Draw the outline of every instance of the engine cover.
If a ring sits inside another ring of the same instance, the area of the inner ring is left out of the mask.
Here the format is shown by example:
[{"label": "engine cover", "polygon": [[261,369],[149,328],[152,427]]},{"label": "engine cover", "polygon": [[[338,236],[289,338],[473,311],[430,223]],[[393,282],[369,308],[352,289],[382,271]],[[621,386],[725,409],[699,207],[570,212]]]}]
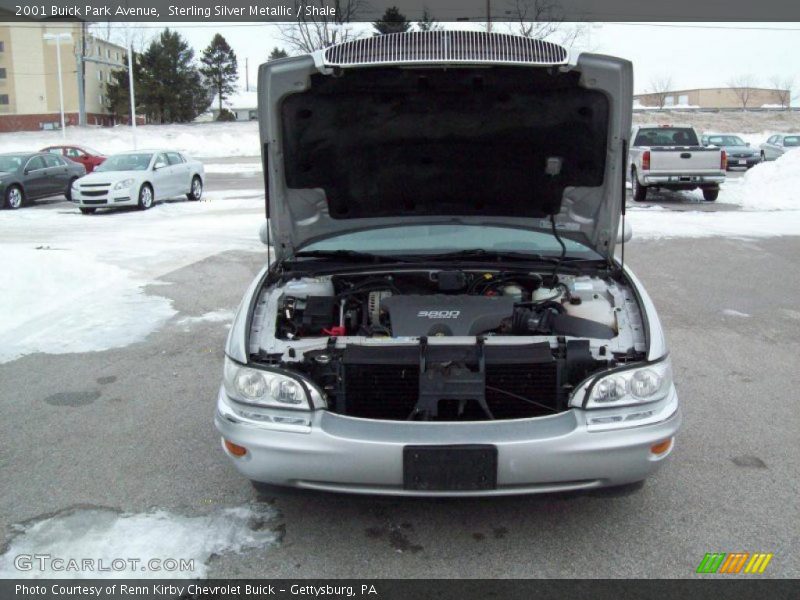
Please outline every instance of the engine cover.
[{"label": "engine cover", "polygon": [[514,299],[507,296],[493,296],[448,295],[438,294],[436,295],[394,295],[381,300],[381,309],[388,313],[393,336],[400,337],[439,336],[473,336],[498,328],[503,320],[512,316],[514,305]]}]

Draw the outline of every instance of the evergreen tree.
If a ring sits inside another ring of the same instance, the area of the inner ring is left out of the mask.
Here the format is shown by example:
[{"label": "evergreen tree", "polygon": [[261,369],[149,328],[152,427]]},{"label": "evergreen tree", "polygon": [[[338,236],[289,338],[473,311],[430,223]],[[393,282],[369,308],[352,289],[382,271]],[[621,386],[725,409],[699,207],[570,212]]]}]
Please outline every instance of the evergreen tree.
[{"label": "evergreen tree", "polygon": [[[110,80],[105,86],[105,94],[106,106],[109,111],[119,119],[130,119],[130,101],[128,69],[124,69],[110,72]],[[141,69],[140,56],[134,52],[133,59],[134,81],[137,90],[139,87],[138,83],[141,78]],[[141,110],[141,103],[137,93],[136,95],[136,107],[137,115]]]},{"label": "evergreen tree", "polygon": [[288,57],[288,53],[284,50],[282,48],[274,47],[272,51],[268,57],[268,61],[276,60],[277,59],[284,58]]},{"label": "evergreen tree", "polygon": [[[176,32],[165,29],[148,47],[143,53],[135,55],[134,68],[134,82],[137,110],[137,114],[144,114],[149,121],[157,123],[190,122],[207,109],[210,103],[207,86],[194,63],[194,53],[186,41]],[[129,114],[128,76],[126,69],[114,72],[112,81],[106,85],[107,105],[118,116],[126,118]]]},{"label": "evergreen tree", "polygon": [[373,23],[373,26],[376,31],[375,35],[406,32],[410,29],[410,24],[395,5],[386,9],[381,19]]},{"label": "evergreen tree", "polygon": [[236,84],[238,80],[238,68],[236,55],[223,36],[217,33],[208,47],[204,50],[200,61],[202,65],[200,71],[212,88],[218,99],[219,114],[222,114],[224,100],[236,91]]}]

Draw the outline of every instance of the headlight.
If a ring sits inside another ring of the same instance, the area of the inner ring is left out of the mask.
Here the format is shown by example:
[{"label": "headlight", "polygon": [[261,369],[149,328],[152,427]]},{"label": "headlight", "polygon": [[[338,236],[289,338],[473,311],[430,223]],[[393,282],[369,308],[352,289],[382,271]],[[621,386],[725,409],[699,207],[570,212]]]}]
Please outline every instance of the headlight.
[{"label": "headlight", "polygon": [[277,372],[251,368],[240,365],[226,357],[224,367],[224,387],[229,397],[240,402],[256,405],[283,408],[293,408],[307,410],[311,407],[305,387],[298,379]]},{"label": "headlight", "polygon": [[666,397],[672,385],[672,373],[669,358],[659,362],[645,366],[616,371],[585,382],[576,389],[571,398],[570,405],[587,409],[629,406],[657,401]]},{"label": "headlight", "polygon": [[133,185],[134,181],[135,180],[131,178],[119,182],[115,185],[113,189],[115,190],[119,190],[129,188]]},{"label": "headlight", "polygon": [[78,190],[79,188],[78,180],[76,178],[76,180],[72,182],[71,187],[72,190]]}]

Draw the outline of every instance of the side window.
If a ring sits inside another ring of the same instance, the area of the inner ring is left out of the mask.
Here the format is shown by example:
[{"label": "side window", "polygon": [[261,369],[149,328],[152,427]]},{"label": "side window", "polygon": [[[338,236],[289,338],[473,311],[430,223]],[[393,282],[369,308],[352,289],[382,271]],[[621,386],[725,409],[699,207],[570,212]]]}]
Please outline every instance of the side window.
[{"label": "side window", "polygon": [[164,154],[158,154],[155,161],[154,166],[156,168],[160,168],[168,166],[168,163],[166,158]]},{"label": "side window", "polygon": [[58,167],[64,164],[60,158],[52,154],[48,154],[43,157],[46,167]]},{"label": "side window", "polygon": [[42,169],[46,166],[45,165],[43,160],[40,156],[36,156],[31,158],[26,165],[25,169],[28,171],[32,171]]},{"label": "side window", "polygon": [[777,142],[778,136],[772,135],[767,141],[767,143],[771,144],[775,144]]},{"label": "side window", "polygon": [[59,155],[62,153],[62,149],[59,147],[55,147],[53,148],[49,148],[45,151],[51,154]]},{"label": "side window", "polygon": [[181,164],[185,162],[180,154],[171,152],[166,155],[170,165],[176,165]]},{"label": "side window", "polygon": [[66,151],[66,155],[71,158],[78,158],[84,155],[82,152],[76,148],[67,148]]}]

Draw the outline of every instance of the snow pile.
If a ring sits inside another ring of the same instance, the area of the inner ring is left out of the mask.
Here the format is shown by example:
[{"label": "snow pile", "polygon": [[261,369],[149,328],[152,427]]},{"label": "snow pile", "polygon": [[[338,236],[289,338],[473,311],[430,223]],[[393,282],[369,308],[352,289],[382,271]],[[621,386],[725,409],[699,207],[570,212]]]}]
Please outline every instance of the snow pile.
[{"label": "snow pile", "polygon": [[[259,137],[257,121],[241,122],[222,122],[164,125],[145,125],[136,128],[136,146],[133,139],[132,130],[129,126],[118,126],[110,128],[94,127],[67,127],[66,132],[66,143],[85,145],[107,155],[135,149],[174,149],[200,158],[259,155]],[[65,143],[61,131],[6,132],[0,135],[0,152],[19,152],[36,151],[46,146]]]},{"label": "snow pile", "polygon": [[162,297],[146,295],[142,288],[147,282],[131,275],[124,269],[97,261],[94,254],[85,250],[67,251],[57,249],[16,247],[12,245],[4,250],[5,267],[0,271],[0,283],[6,308],[0,312],[0,363],[34,352],[61,353],[96,351],[125,346],[145,338],[153,330],[161,326],[176,313],[168,300]]},{"label": "snow pile", "polygon": [[739,185],[726,187],[724,195],[724,202],[738,205],[747,210],[800,210],[800,150],[788,152],[774,161],[762,163],[748,171],[741,180]]},{"label": "snow pile", "polygon": [[229,249],[266,253],[257,231],[264,219],[263,190],[244,191],[233,193],[208,193],[207,201],[162,203],[148,211],[103,212],[87,217],[69,204],[59,205],[58,209],[28,208],[16,211],[0,211],[0,229],[3,233],[3,267],[0,271],[3,306],[0,316],[0,363],[34,352],[61,353],[96,351],[122,347],[141,340],[160,327],[175,314],[171,301],[143,288],[167,273]]},{"label": "snow pile", "polygon": [[634,208],[628,208],[626,222],[631,226],[634,241],[655,239],[725,237],[739,239],[746,239],[781,236],[796,236],[800,230],[800,211],[730,211],[708,212],[663,210],[656,212]]},{"label": "snow pile", "polygon": [[[143,514],[129,514],[101,508],[73,510],[18,528],[18,532],[0,558],[0,578],[58,578],[124,578],[207,577],[207,561],[213,555],[274,546],[280,541],[279,536],[267,525],[278,516],[275,510],[262,503],[218,510],[206,516],[190,517],[172,514],[162,510]],[[60,570],[39,570],[39,563],[34,561],[30,571],[18,571],[13,558],[20,555],[43,555],[64,560],[54,565]],[[78,568],[84,559],[94,560],[94,570],[80,571],[74,568],[67,570],[73,559]],[[172,565],[166,559],[178,560],[175,570],[167,571]],[[138,565],[128,561],[133,558],[138,559]],[[181,571],[179,566],[190,567]]]}]

